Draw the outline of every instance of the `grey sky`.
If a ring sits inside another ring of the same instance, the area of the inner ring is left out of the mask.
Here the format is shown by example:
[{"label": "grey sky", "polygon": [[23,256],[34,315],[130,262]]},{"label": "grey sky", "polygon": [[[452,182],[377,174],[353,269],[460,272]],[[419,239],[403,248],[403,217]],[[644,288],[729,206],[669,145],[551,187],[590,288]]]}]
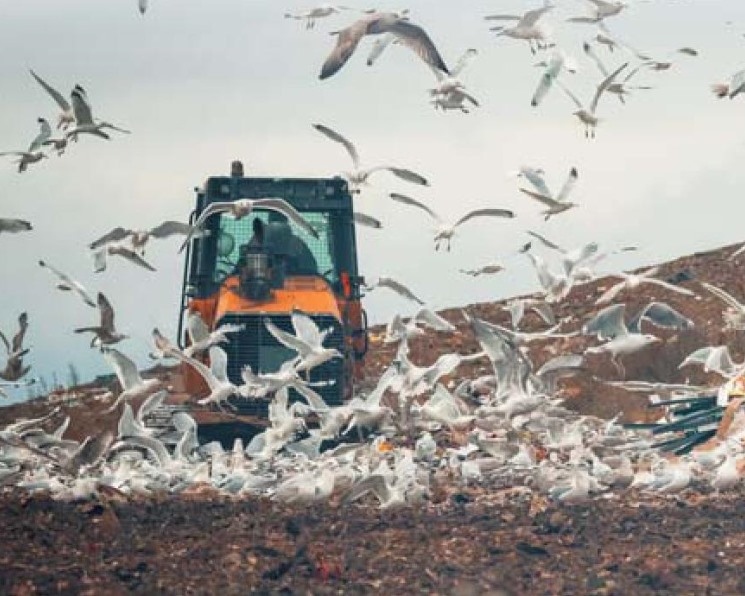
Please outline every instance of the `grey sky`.
[{"label": "grey sky", "polygon": [[[177,241],[153,242],[148,257],[159,270],[155,275],[115,261],[106,273],[94,276],[86,244],[115,225],[143,228],[168,219],[185,219],[193,206],[193,187],[211,175],[227,173],[231,159],[242,158],[251,174],[284,176],[330,176],[350,166],[344,150],[312,129],[312,122],[326,123],[356,142],[365,164],[391,163],[422,172],[433,186],[422,190],[381,173],[358,200],[359,209],[384,221],[384,231],[358,231],[361,271],[370,278],[385,273],[406,282],[434,307],[462,305],[533,291],[538,285],[527,260],[514,254],[530,228],[570,247],[596,239],[606,248],[638,243],[643,250],[606,262],[606,269],[629,268],[740,240],[745,212],[738,199],[745,180],[743,130],[744,99],[716,100],[708,86],[745,66],[745,3],[738,0],[659,0],[637,3],[607,23],[617,36],[658,57],[685,45],[698,49],[700,57],[676,56],[673,70],[638,77],[656,89],[637,92],[624,107],[612,96],[600,103],[601,124],[594,141],[586,140],[567,97],[554,89],[538,110],[528,104],[540,74],[525,42],[492,36],[483,15],[498,12],[521,12],[540,3],[516,0],[408,1],[413,21],[425,27],[449,64],[470,46],[480,52],[461,78],[483,105],[469,114],[436,112],[427,102],[433,75],[408,49],[391,47],[373,69],[364,65],[369,39],[338,75],[322,83],[316,76],[335,39],[327,34],[355,18],[347,13],[320,22],[314,31],[283,17],[284,11],[305,9],[313,3],[240,0],[153,0],[145,18],[138,14],[135,0],[33,0],[4,4],[0,32],[0,136],[3,150],[24,149],[36,133],[36,117],[55,118],[55,106],[27,73],[30,67],[66,94],[77,83],[84,85],[97,116],[133,130],[108,142],[85,137],[62,158],[52,157],[19,176],[10,161],[0,163],[1,216],[26,218],[34,223],[35,233],[0,237],[0,329],[12,331],[19,311],[29,311],[33,374],[65,376],[68,362],[75,362],[84,377],[110,371],[103,359],[72,328],[94,322],[96,314],[73,297],[55,291],[50,275],[35,264],[40,257],[78,278],[92,291],[103,290],[116,308],[118,326],[133,337],[120,347],[144,364],[153,325],[174,336],[182,270]],[[545,168],[550,186],[559,186],[572,165],[580,171],[574,198],[581,206],[544,224],[537,205],[517,192],[517,181],[507,175],[522,163]],[[447,219],[484,205],[512,208],[518,216],[514,221],[469,221],[454,239],[451,254],[435,254],[427,216],[386,199],[392,190],[427,201]],[[593,64],[583,58],[580,41],[594,35],[594,28],[564,23],[565,17],[584,14],[585,2],[562,0],[548,19],[561,46],[580,60],[581,72],[564,80],[584,100],[600,80]],[[396,311],[411,312],[411,306],[383,290],[370,294],[365,303],[373,321],[382,323]],[[471,280],[457,271],[496,261],[508,269],[495,277]],[[611,67],[630,57],[599,51]],[[403,5],[377,1],[376,7],[398,9]],[[350,0],[345,4],[365,8],[370,5]]]}]

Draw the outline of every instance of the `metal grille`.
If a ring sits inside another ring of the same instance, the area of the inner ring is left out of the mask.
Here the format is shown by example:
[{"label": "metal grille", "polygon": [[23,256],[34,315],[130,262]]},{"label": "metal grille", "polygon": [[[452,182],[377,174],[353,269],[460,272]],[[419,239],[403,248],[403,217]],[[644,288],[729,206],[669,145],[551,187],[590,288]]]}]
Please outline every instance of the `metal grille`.
[{"label": "metal grille", "polygon": [[[290,315],[263,315],[227,314],[218,322],[217,327],[228,322],[245,326],[243,331],[227,335],[230,341],[222,345],[228,356],[228,378],[235,384],[242,384],[241,371],[247,363],[255,373],[277,372],[281,363],[295,356],[295,352],[284,347],[271,335],[262,321],[266,316],[280,329],[290,333],[294,333]],[[344,374],[345,370],[344,360],[336,358],[321,365],[310,371],[310,382],[336,381],[332,384],[313,388],[330,405],[340,405],[343,401],[345,382]],[[324,347],[335,348],[344,354],[344,338],[342,326],[332,315],[310,316],[321,330],[331,328],[332,332],[325,338]],[[267,401],[258,400],[232,399],[231,403],[241,414],[267,416]],[[301,398],[291,389],[290,394],[291,402]]]}]

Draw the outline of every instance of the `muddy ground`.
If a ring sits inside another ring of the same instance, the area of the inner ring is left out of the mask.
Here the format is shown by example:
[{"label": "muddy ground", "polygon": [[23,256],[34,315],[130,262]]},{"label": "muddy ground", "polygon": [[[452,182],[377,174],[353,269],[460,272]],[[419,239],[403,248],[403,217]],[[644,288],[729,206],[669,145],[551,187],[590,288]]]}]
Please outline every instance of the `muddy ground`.
[{"label": "muddy ground", "polygon": [[558,507],[526,494],[494,491],[483,497],[478,489],[465,489],[427,507],[380,512],[375,505],[288,507],[257,498],[235,501],[202,495],[141,501],[73,504],[16,494],[2,496],[0,518],[4,538],[0,543],[0,594],[234,594],[257,593],[317,594],[362,593],[409,594],[745,594],[745,507],[742,494],[703,497],[693,494],[672,499],[653,499],[628,493],[620,499],[594,501],[586,506]]}]

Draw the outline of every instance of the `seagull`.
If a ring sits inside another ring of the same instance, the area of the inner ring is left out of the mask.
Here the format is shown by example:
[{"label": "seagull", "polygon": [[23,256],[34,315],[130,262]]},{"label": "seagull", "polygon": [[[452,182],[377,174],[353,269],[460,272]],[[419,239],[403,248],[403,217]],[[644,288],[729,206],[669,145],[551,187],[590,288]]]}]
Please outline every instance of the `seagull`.
[{"label": "seagull", "polygon": [[557,274],[551,271],[543,259],[531,252],[526,252],[526,254],[531,261],[537,273],[539,282],[543,290],[544,296],[547,302],[551,303],[563,300],[570,293],[574,280],[565,274]]},{"label": "seagull", "polygon": [[25,172],[30,164],[36,163],[49,157],[40,151],[32,153],[25,151],[10,151],[8,152],[0,152],[0,156],[15,156],[20,158],[13,163],[18,164],[18,172],[20,173]]},{"label": "seagull", "polygon": [[465,275],[473,277],[477,277],[483,275],[492,275],[500,272],[504,270],[504,266],[497,264],[490,264],[474,269],[467,270],[465,269],[460,269],[458,270]]},{"label": "seagull", "polygon": [[148,7],[148,0],[138,0],[138,10],[141,15],[145,15],[146,12]]},{"label": "seagull", "polygon": [[720,98],[728,97],[732,99],[741,93],[745,92],[745,69],[737,72],[731,76],[728,82],[722,83],[716,83],[711,85],[711,89],[716,96]]},{"label": "seagull", "polygon": [[32,230],[32,224],[27,221],[19,219],[4,218],[0,218],[0,233],[18,233]]},{"label": "seagull", "polygon": [[342,354],[335,348],[324,348],[323,343],[330,330],[320,331],[314,321],[307,315],[296,309],[292,310],[291,319],[295,334],[290,333],[280,330],[268,317],[264,322],[267,329],[280,344],[297,352],[299,360],[295,366],[296,372],[308,371],[334,358],[344,358]]},{"label": "seagull", "polygon": [[509,20],[518,21],[514,27],[505,28],[500,26],[490,29],[496,31],[498,36],[504,35],[516,39],[522,39],[528,41],[531,53],[535,54],[538,49],[544,49],[548,44],[548,30],[537,22],[544,14],[553,9],[552,5],[547,5],[541,8],[528,11],[521,16],[513,15],[491,15],[484,17],[487,20]]},{"label": "seagull", "polygon": [[450,71],[449,75],[435,68],[432,69],[437,80],[437,86],[429,91],[431,96],[437,100],[443,100],[445,103],[456,100],[458,97],[469,100],[474,106],[479,106],[478,101],[469,94],[465,92],[465,86],[457,77],[477,53],[477,50],[470,48],[459,59],[454,68]]},{"label": "seagull", "polygon": [[583,23],[597,23],[608,17],[615,16],[619,14],[622,10],[628,6],[627,3],[620,0],[587,0],[593,4],[591,16],[575,17],[567,19],[567,22]]},{"label": "seagull", "polygon": [[391,343],[404,340],[405,342],[411,337],[423,336],[425,333],[418,325],[419,323],[436,331],[447,332],[452,332],[457,331],[455,327],[445,319],[428,308],[420,308],[414,316],[410,318],[405,322],[400,315],[396,314],[386,327],[385,343]]},{"label": "seagull", "polygon": [[[546,205],[549,208],[541,212],[546,221],[552,216],[564,212],[578,205],[577,204],[566,200],[573,189],[578,178],[578,172],[576,168],[572,167],[567,178],[558,195],[554,197],[550,192],[548,193],[520,188],[519,190],[528,196]],[[542,186],[546,192],[548,191],[542,179],[536,186]]]},{"label": "seagull", "polygon": [[388,196],[394,200],[399,202],[417,207],[426,212],[439,223],[435,231],[434,241],[436,251],[438,250],[442,242],[446,242],[448,253],[450,250],[450,242],[458,226],[473,218],[487,216],[491,217],[512,218],[516,215],[510,210],[493,208],[479,209],[471,211],[452,224],[444,222],[435,212],[421,202],[401,194],[396,193],[392,193]]},{"label": "seagull", "polygon": [[406,16],[393,13],[374,12],[366,15],[348,27],[332,34],[337,36],[336,46],[328,57],[323,65],[319,78],[323,80],[335,75],[347,62],[364,36],[391,33],[403,44],[411,49],[429,65],[442,71],[450,73],[434,44],[426,32],[421,27],[410,22]]},{"label": "seagull", "polygon": [[353,189],[358,189],[359,186],[367,184],[369,176],[375,172],[385,170],[406,181],[419,185],[428,186],[429,184],[425,178],[410,170],[389,166],[379,166],[361,170],[359,155],[354,145],[344,137],[327,126],[320,124],[314,124],[313,127],[330,139],[344,146],[351,158],[354,166],[354,170],[350,172],[344,172],[343,175],[347,180]]},{"label": "seagull", "polygon": [[662,340],[653,334],[643,334],[637,329],[632,332],[624,321],[625,304],[614,304],[600,311],[588,322],[582,327],[582,333],[586,335],[595,335],[602,340],[610,340],[600,346],[587,348],[584,354],[598,354],[606,352],[611,353],[611,360],[622,378],[625,376],[625,370],[619,358],[638,351]]},{"label": "seagull", "polygon": [[124,401],[133,399],[149,395],[157,390],[162,384],[160,380],[156,378],[143,380],[135,364],[132,360],[116,349],[103,346],[101,348],[104,357],[109,363],[113,369],[121,386],[122,390],[112,406],[106,412],[112,412]]},{"label": "seagull", "polygon": [[734,378],[745,366],[745,362],[739,363],[735,363],[732,359],[728,347],[723,345],[718,346],[706,346],[693,351],[687,356],[679,366],[679,369],[689,365],[701,365],[706,373],[713,371],[726,378]]},{"label": "seagull", "polygon": [[27,313],[23,312],[18,318],[19,330],[13,337],[11,342],[8,341],[4,334],[0,331],[0,340],[4,345],[6,350],[7,358],[5,368],[0,370],[0,379],[11,382],[16,382],[26,375],[32,366],[23,367],[23,357],[29,352],[29,348],[23,349],[23,342],[28,326],[28,318]]},{"label": "seagull", "polygon": [[208,218],[219,213],[225,213],[237,220],[247,216],[255,210],[265,210],[277,212],[282,214],[312,236],[317,239],[319,234],[308,221],[290,204],[282,198],[261,198],[257,199],[239,198],[234,201],[216,202],[210,203],[201,213],[188,234],[179,251],[180,253],[195,238],[195,234],[202,230]]},{"label": "seagull", "polygon": [[386,276],[379,276],[374,284],[364,284],[365,290],[369,292],[377,288],[382,287],[390,289],[402,297],[417,303],[420,305],[425,305],[424,301],[419,298],[409,289],[401,283],[390,277]]},{"label": "seagull", "polygon": [[209,329],[198,311],[191,311],[187,317],[187,331],[189,339],[189,345],[184,349],[184,354],[190,357],[194,357],[206,351],[213,346],[228,341],[227,334],[237,333],[245,330],[245,325],[232,324],[228,323],[223,324],[213,331]]},{"label": "seagull", "polygon": [[99,292],[97,298],[97,303],[100,314],[100,325],[96,327],[87,327],[75,329],[74,332],[79,333],[92,332],[94,336],[91,341],[91,348],[95,345],[101,346],[115,344],[128,337],[127,335],[117,332],[114,325],[114,311],[108,300],[103,293]]},{"label": "seagull", "polygon": [[554,51],[548,61],[542,61],[536,65],[545,67],[543,74],[542,74],[537,87],[531,99],[531,107],[537,107],[548,93],[563,70],[574,73],[578,70],[575,62],[560,51]]},{"label": "seagull", "polygon": [[75,122],[75,117],[70,102],[67,101],[62,94],[52,87],[42,79],[31,69],[30,73],[39,84],[54,100],[62,111],[58,116],[57,129],[67,129],[69,125]]},{"label": "seagull", "polygon": [[[663,71],[668,70],[673,66],[673,62],[669,57],[664,60],[648,59],[641,65],[655,71]],[[677,53],[693,57],[698,56],[697,50],[688,47],[684,47],[676,50],[668,55],[671,56]]]},{"label": "seagull", "polygon": [[706,282],[702,282],[702,285],[710,292],[725,302],[729,306],[723,314],[727,327],[731,329],[740,331],[745,330],[745,306],[727,292]]},{"label": "seagull", "polygon": [[91,253],[94,260],[94,272],[99,273],[105,271],[107,267],[108,256],[121,256],[130,262],[150,271],[156,271],[156,269],[146,261],[138,254],[134,251],[123,245],[117,244],[106,244],[101,248],[96,250]]},{"label": "seagull", "polygon": [[337,14],[344,10],[350,10],[347,6],[335,5],[324,3],[316,7],[301,13],[285,13],[285,18],[305,21],[305,25],[306,29],[312,29],[315,27],[317,19],[325,18],[334,14]]},{"label": "seagull", "polygon": [[234,395],[239,395],[239,388],[230,381],[227,374],[228,358],[226,352],[221,348],[217,346],[213,346],[209,348],[210,367],[209,368],[200,361],[181,353],[177,357],[182,361],[192,366],[204,379],[210,391],[208,396],[198,401],[199,405],[205,405],[209,403],[214,403],[218,405],[225,401],[230,397]]},{"label": "seagull", "polygon": [[[641,70],[642,66],[641,64],[628,73],[620,82],[614,82],[607,87],[606,92],[617,95],[621,103],[625,104],[625,96],[630,94],[630,90],[652,90],[651,86],[630,86],[626,84]],[[583,42],[583,51],[593,60],[603,77],[608,77],[610,73],[592,47],[588,42]]]},{"label": "seagull", "polygon": [[581,101],[557,78],[556,82],[576,105],[578,109],[574,114],[585,126],[585,136],[595,138],[595,129],[600,120],[596,114],[597,105],[604,91],[606,91],[623,69],[629,64],[625,62],[601,82],[598,86],[591,102],[588,107],[584,107]]},{"label": "seagull", "polygon": [[538,300],[527,298],[515,299],[508,303],[506,309],[510,314],[512,328],[516,330],[525,314],[526,309],[533,310],[547,325],[556,325],[556,319],[552,309],[549,303],[543,300]]},{"label": "seagull", "polygon": [[182,235],[186,236],[191,234],[193,238],[197,238],[207,235],[208,233],[188,224],[168,220],[148,230],[138,230],[126,229],[122,227],[116,227],[90,244],[89,247],[92,251],[108,244],[119,242],[129,238],[131,243],[132,249],[142,256],[145,254],[145,247],[150,238],[161,239],[176,235]]},{"label": "seagull", "polygon": [[128,134],[132,131],[130,131],[120,128],[108,122],[94,121],[92,110],[85,91],[81,86],[77,85],[71,93],[72,107],[75,118],[75,127],[66,131],[66,138],[76,140],[79,134],[91,134],[109,140],[110,136],[102,130],[109,129]]},{"label": "seagull", "polygon": [[608,288],[595,302],[596,305],[607,304],[614,300],[623,290],[633,290],[639,287],[643,283],[653,284],[674,292],[688,296],[695,296],[695,293],[687,289],[652,277],[659,272],[660,266],[655,266],[636,274],[632,273],[619,273],[617,276],[622,278],[622,281]]},{"label": "seagull", "polygon": [[45,268],[52,272],[59,280],[57,288],[64,291],[73,291],[79,295],[87,305],[94,308],[98,306],[86,289],[78,282],[49,264],[42,260],[39,260],[39,265],[43,268]]},{"label": "seagull", "polygon": [[432,98],[431,103],[436,109],[440,109],[446,112],[450,110],[458,110],[465,114],[470,113],[470,110],[463,104],[467,101],[475,107],[480,107],[478,101],[472,96],[461,89],[455,89],[444,95],[437,95]]}]

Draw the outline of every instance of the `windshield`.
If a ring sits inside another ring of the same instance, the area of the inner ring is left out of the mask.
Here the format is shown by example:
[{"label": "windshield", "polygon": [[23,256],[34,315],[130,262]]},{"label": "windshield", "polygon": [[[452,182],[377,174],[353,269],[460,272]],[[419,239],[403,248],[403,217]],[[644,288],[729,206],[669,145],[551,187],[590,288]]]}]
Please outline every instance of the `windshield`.
[{"label": "windshield", "polygon": [[334,253],[331,214],[327,212],[307,212],[302,215],[319,234],[317,239],[293,222],[274,212],[257,210],[249,216],[237,220],[225,214],[220,216],[217,244],[217,259],[213,281],[220,284],[227,276],[236,274],[247,252],[254,250],[265,250],[286,259],[286,275],[322,275],[333,285],[337,285],[339,273],[332,257]]}]

